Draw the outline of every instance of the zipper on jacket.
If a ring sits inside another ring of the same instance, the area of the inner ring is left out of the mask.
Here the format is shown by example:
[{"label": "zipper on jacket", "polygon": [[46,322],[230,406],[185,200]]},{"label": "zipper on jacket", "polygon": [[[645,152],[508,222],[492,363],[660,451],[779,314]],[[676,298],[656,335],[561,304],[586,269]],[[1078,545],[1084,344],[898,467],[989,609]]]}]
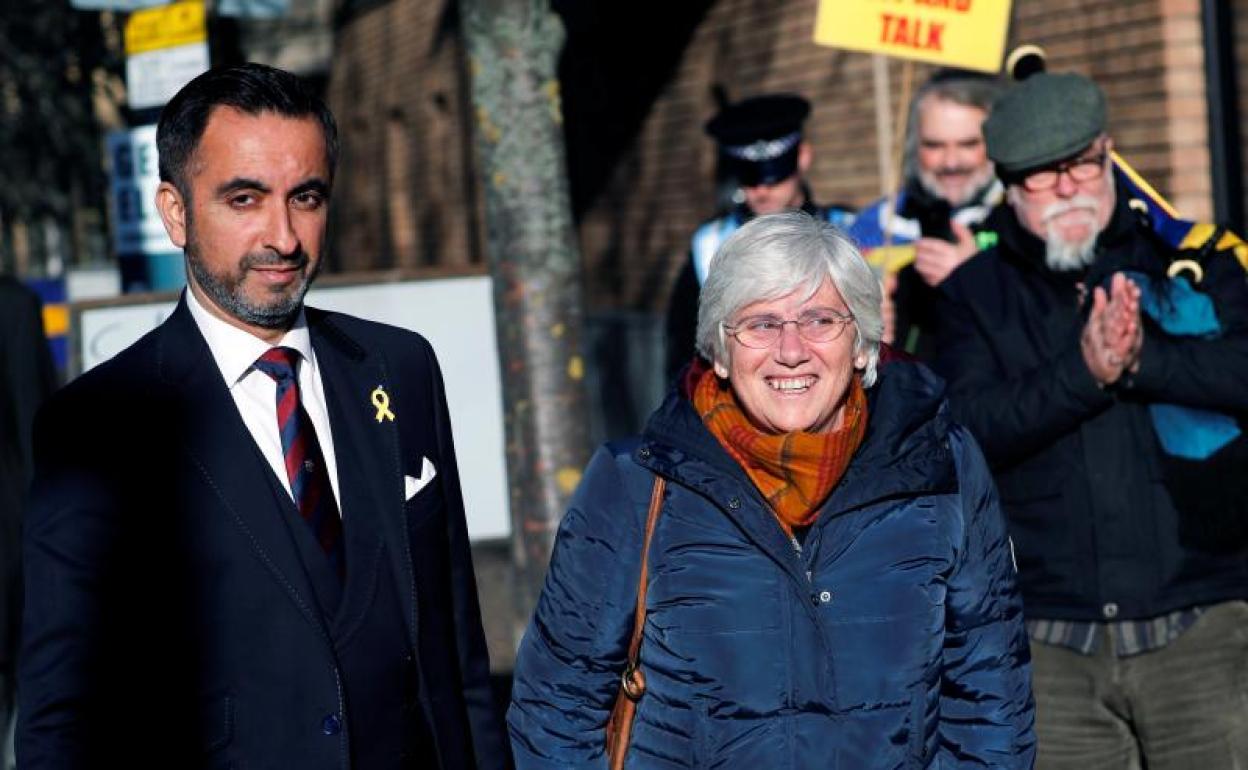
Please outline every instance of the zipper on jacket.
[{"label": "zipper on jacket", "polygon": [[805,569],[805,563],[803,553],[803,548],[797,539],[793,534],[789,534],[789,540],[794,549],[797,560],[799,565],[802,569],[809,583],[813,583],[813,574],[811,570]]}]

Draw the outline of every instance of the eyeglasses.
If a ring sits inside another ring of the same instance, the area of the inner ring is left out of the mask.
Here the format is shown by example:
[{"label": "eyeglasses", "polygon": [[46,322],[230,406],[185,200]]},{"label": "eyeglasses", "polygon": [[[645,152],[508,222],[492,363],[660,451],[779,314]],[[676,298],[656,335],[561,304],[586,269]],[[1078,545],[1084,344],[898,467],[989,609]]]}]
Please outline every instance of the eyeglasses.
[{"label": "eyeglasses", "polygon": [[1019,182],[1026,191],[1036,193],[1050,190],[1057,187],[1061,173],[1066,173],[1074,182],[1088,182],[1099,178],[1104,174],[1108,152],[1103,151],[1095,155],[1080,157],[1057,164],[1051,167],[1029,173],[1021,177]]},{"label": "eyeglasses", "polygon": [[784,319],[769,315],[750,316],[733,325],[723,324],[724,331],[733,336],[744,346],[757,349],[767,349],[780,340],[785,325],[793,324],[802,338],[809,342],[821,343],[833,341],[841,335],[846,327],[854,321],[853,316],[827,311],[805,314],[799,319]]}]

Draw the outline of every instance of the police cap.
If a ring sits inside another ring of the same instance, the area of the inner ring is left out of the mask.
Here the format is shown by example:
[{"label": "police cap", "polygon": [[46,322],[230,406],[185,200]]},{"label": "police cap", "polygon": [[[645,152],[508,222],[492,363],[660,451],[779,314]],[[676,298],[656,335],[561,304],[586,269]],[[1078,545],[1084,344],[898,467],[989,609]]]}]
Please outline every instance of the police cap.
[{"label": "police cap", "polygon": [[706,132],[717,140],[721,152],[741,184],[748,186],[777,183],[793,175],[797,170],[798,149],[802,139],[802,125],[810,111],[810,103],[802,97],[790,94],[772,94],[748,98],[725,107],[704,125]]}]

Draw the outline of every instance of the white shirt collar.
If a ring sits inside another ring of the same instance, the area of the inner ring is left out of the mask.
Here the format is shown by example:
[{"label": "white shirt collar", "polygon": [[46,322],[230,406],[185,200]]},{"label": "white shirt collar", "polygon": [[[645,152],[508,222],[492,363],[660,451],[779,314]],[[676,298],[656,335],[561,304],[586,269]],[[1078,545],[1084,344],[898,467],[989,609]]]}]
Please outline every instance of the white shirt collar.
[{"label": "white shirt collar", "polygon": [[[207,310],[188,287],[184,294],[191,315],[203,335],[228,387],[232,388],[246,376],[259,356],[274,346],[245,331],[218,318]],[[305,361],[315,369],[315,361],[304,310],[301,306],[294,323],[277,345],[291,348],[299,352]]]}]

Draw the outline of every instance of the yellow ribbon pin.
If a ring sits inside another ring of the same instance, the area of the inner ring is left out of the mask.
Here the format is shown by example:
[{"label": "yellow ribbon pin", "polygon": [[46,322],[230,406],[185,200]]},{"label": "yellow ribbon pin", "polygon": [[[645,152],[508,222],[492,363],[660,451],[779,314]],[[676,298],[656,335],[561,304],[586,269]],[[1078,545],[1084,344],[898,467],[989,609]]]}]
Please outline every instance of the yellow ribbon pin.
[{"label": "yellow ribbon pin", "polygon": [[371,404],[377,408],[376,421],[380,424],[384,419],[395,420],[395,415],[389,408],[390,400],[388,395],[380,384],[371,394]]}]

